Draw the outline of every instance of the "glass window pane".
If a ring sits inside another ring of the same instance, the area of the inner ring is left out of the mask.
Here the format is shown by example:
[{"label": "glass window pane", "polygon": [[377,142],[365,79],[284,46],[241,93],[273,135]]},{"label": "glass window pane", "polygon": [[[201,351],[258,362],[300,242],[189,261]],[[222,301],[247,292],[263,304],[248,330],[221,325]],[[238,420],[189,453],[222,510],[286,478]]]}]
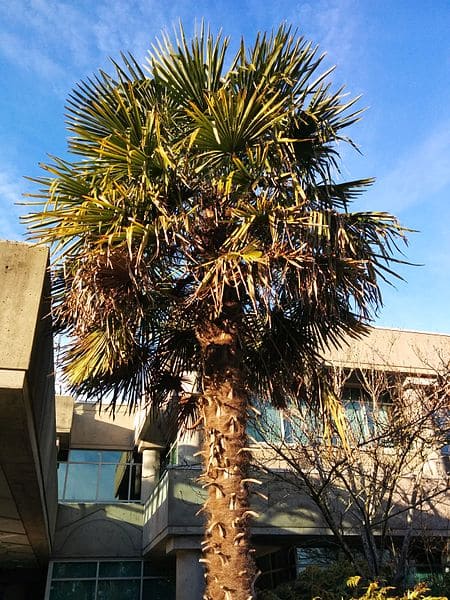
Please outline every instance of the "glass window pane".
[{"label": "glass window pane", "polygon": [[316,566],[323,567],[330,564],[336,560],[336,552],[331,548],[311,547],[313,548],[296,548],[296,569],[298,574],[310,566]]},{"label": "glass window pane", "polygon": [[96,500],[96,494],[98,471],[98,465],[94,464],[70,464],[69,462],[64,500],[77,500],[81,501],[86,500]]},{"label": "glass window pane", "polygon": [[174,600],[175,596],[175,584],[173,580],[165,579],[147,579],[143,581],[143,591],[142,600]]},{"label": "glass window pane", "polygon": [[299,402],[298,406],[293,406],[285,410],[283,414],[284,440],[288,443],[294,443],[304,445],[308,445],[316,443],[320,440],[323,434],[323,427],[319,417],[313,412],[313,409],[304,402]]},{"label": "glass window pane", "polygon": [[53,564],[52,577],[53,579],[74,578],[96,578],[96,570],[97,562],[59,562]]},{"label": "glass window pane", "polygon": [[250,438],[252,438],[258,442],[262,442],[266,441],[271,442],[276,442],[281,440],[281,414],[279,410],[266,403],[255,402],[254,406],[262,413],[258,416],[252,413],[248,423],[247,432]]},{"label": "glass window pane", "polygon": [[99,578],[105,577],[109,578],[116,577],[140,577],[141,573],[141,561],[113,561],[109,562],[101,562],[99,569]]},{"label": "glass window pane", "polygon": [[98,491],[98,500],[114,500],[116,496],[116,486],[120,485],[120,471],[117,470],[117,465],[113,464],[102,464],[100,467],[100,473]]},{"label": "glass window pane", "polygon": [[139,600],[140,596],[140,580],[127,580],[105,581],[100,580],[98,583],[98,587],[97,600]]},{"label": "glass window pane", "polygon": [[100,451],[96,450],[70,450],[69,455],[69,461],[74,462],[91,462],[98,463],[100,459]]},{"label": "glass window pane", "polygon": [[366,429],[365,425],[366,417],[364,405],[358,401],[347,402],[344,406],[346,415],[350,429],[356,437],[359,442],[364,441]]},{"label": "glass window pane", "polygon": [[141,490],[142,464],[137,464],[132,466],[131,475],[132,479],[131,481],[130,500],[140,500],[141,496]]},{"label": "glass window pane", "polygon": [[63,498],[64,490],[65,479],[67,467],[67,463],[58,463],[58,468],[57,472],[58,478],[58,498],[61,499]]},{"label": "glass window pane", "polygon": [[95,600],[95,581],[53,581],[51,585],[49,600]]},{"label": "glass window pane", "polygon": [[128,462],[128,452],[119,451],[111,450],[102,450],[101,453],[101,458],[102,462],[118,464],[116,463],[122,462]]},{"label": "glass window pane", "polygon": [[120,463],[114,466],[115,470],[114,481],[114,491],[116,499],[121,500],[129,500],[130,492],[130,465],[125,463]]},{"label": "glass window pane", "polygon": [[362,396],[362,390],[357,387],[345,387],[342,391],[342,401],[345,403],[349,403],[353,402],[356,403],[360,403]]},{"label": "glass window pane", "polygon": [[171,575],[175,576],[175,562],[173,561],[170,562],[166,561],[151,560],[153,561],[144,561],[144,577],[146,576],[161,577],[162,575],[171,577]]}]

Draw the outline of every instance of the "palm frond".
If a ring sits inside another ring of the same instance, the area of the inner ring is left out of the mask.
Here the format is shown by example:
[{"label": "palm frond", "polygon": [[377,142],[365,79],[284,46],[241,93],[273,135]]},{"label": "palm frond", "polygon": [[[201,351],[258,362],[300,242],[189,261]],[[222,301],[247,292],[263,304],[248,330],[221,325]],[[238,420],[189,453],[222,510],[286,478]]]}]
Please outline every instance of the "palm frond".
[{"label": "palm frond", "polygon": [[[167,35],[151,50],[146,72],[130,54],[113,63],[112,75],[102,71],[78,85],[68,99],[69,159],[52,158],[43,177],[35,179],[38,191],[32,195],[32,212],[26,217],[31,238],[53,246],[55,314],[58,327],[74,335],[65,357],[67,375],[75,389],[85,394],[105,393],[113,399],[128,398],[132,404],[143,398],[159,407],[168,395],[182,400],[177,386],[187,372],[197,371],[200,388],[205,368],[204,331],[219,325],[238,334],[246,389],[281,406],[308,384],[320,392],[321,351],[330,344],[342,344],[348,336],[360,336],[382,304],[379,282],[396,280],[395,266],[402,261],[399,250],[407,232],[391,214],[349,211],[372,180],[341,181],[339,143],[352,143],[345,132],[361,117],[358,99],[347,96],[343,88],[333,89],[317,48],[284,25],[270,34],[259,34],[251,47],[242,42],[235,55],[228,58],[229,38],[213,35],[204,24],[190,41],[181,27],[174,42]],[[192,414],[193,399],[179,405],[179,419]]]}]

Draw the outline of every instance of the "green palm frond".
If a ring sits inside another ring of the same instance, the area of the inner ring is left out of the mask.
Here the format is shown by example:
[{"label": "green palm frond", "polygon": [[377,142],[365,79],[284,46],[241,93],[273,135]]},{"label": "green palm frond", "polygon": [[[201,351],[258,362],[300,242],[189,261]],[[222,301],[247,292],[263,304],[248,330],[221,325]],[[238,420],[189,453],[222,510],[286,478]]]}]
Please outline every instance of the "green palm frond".
[{"label": "green palm frond", "polygon": [[[379,281],[395,279],[394,269],[406,232],[391,214],[350,211],[350,207],[373,180],[341,181],[338,142],[351,143],[345,132],[361,115],[357,98],[348,98],[343,89],[333,90],[317,49],[285,25],[268,35],[259,35],[250,48],[242,41],[235,55],[228,57],[229,40],[202,27],[191,42],[181,29],[174,43],[166,36],[152,49],[146,71],[130,56],[122,56],[122,63],[113,63],[113,74],[102,72],[80,84],[70,95],[67,108],[70,160],[52,159],[39,179],[27,220],[31,238],[54,246],[55,313],[58,326],[73,335],[64,366],[75,390],[86,394],[95,389],[115,399],[127,396],[135,403],[143,394],[157,405],[184,373],[196,370],[201,385],[203,364],[200,333],[207,325],[237,319],[246,389],[281,405],[286,397],[295,395],[317,366],[324,346],[341,343],[346,335],[361,335],[382,302]],[[190,401],[179,412],[190,414]]]},{"label": "green palm frond", "polygon": [[224,38],[219,34],[215,39],[202,23],[199,32],[189,44],[186,38],[183,28],[180,26],[179,34],[174,45],[168,36],[164,35],[162,41],[155,45],[148,59],[150,76],[162,87],[168,90],[169,94],[175,98],[179,108],[185,107],[192,103],[200,108],[205,108],[208,95],[220,89],[223,85],[222,76],[229,39]]}]

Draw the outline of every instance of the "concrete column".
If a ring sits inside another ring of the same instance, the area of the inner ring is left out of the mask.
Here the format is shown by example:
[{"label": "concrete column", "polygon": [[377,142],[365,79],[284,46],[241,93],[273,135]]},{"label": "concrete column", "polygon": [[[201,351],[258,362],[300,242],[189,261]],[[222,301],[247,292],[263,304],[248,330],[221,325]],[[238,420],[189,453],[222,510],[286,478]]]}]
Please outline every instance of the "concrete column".
[{"label": "concrete column", "polygon": [[204,571],[203,564],[199,562],[202,553],[198,550],[192,550],[185,549],[176,551],[176,600],[202,600],[204,591]]},{"label": "concrete column", "polygon": [[160,447],[144,447],[146,446],[138,448],[142,451],[142,474],[141,497],[143,502],[147,501],[157,484],[159,479],[160,461]]}]

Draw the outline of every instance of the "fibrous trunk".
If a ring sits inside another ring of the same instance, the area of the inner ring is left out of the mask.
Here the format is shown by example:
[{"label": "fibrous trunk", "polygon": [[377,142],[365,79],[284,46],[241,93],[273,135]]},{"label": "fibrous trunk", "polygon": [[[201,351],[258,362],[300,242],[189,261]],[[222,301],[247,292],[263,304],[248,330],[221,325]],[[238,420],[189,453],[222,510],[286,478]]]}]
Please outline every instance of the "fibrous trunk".
[{"label": "fibrous trunk", "polygon": [[249,543],[249,494],[246,480],[248,476],[249,456],[245,448],[246,442],[247,398],[240,384],[239,368],[226,363],[222,358],[229,354],[230,348],[222,346],[220,350],[221,359],[208,355],[210,366],[204,379],[204,397],[200,408],[204,427],[203,457],[204,469],[202,481],[208,493],[204,508],[207,515],[207,524],[203,545],[204,561],[206,565],[206,590],[204,598],[208,600],[249,600],[253,598],[252,590],[255,577],[255,568]]}]

